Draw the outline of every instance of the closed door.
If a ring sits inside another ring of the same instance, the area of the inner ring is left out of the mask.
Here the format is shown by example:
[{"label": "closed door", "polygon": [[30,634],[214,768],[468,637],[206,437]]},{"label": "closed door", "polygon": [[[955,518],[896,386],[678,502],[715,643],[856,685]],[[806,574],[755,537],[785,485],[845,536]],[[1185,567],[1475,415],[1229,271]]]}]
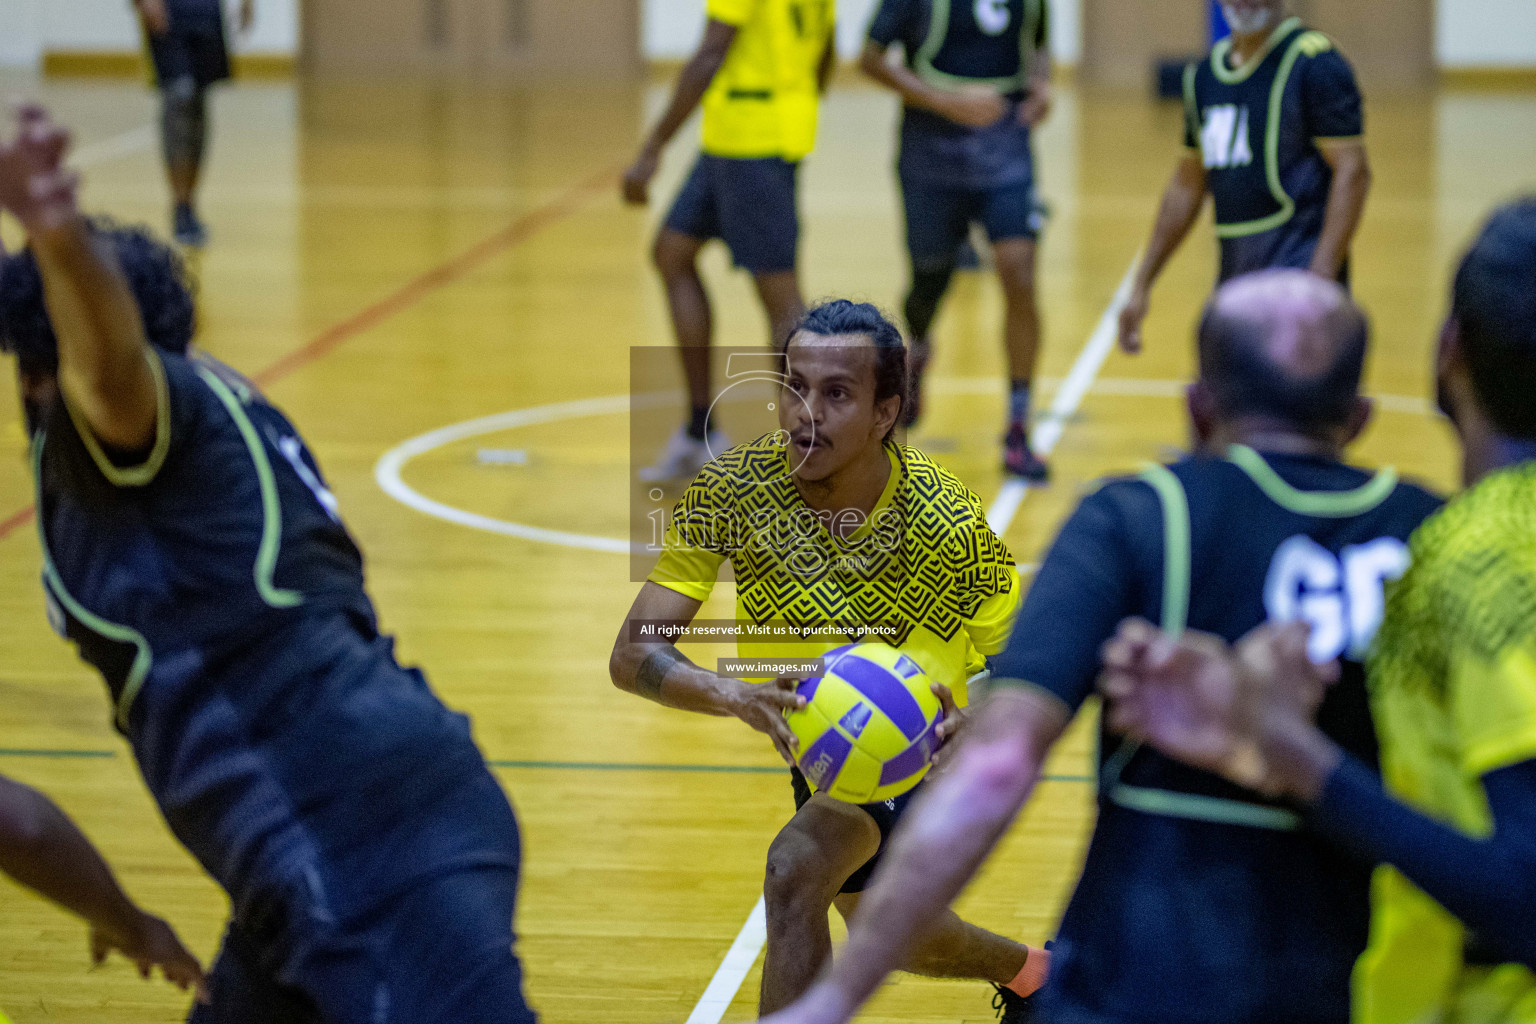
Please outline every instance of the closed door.
[{"label": "closed door", "polygon": [[1151,82],[1154,64],[1161,59],[1186,56],[1201,52],[1207,47],[1208,29],[1208,0],[1084,0],[1082,15],[1083,41],[1081,76],[1085,82],[1098,86],[1147,88]]},{"label": "closed door", "polygon": [[[1084,0],[1082,76],[1087,83],[1109,86],[1143,86],[1150,81],[1152,64],[1159,59],[1202,53],[1208,48],[1208,0]],[[1290,10],[1316,28],[1333,36],[1357,69],[1366,91],[1422,86],[1433,81],[1433,0],[1291,0]]]},{"label": "closed door", "polygon": [[306,71],[360,73],[432,72],[459,75],[540,73],[598,78],[631,77],[641,70],[637,0],[308,0],[304,5],[304,64]]}]

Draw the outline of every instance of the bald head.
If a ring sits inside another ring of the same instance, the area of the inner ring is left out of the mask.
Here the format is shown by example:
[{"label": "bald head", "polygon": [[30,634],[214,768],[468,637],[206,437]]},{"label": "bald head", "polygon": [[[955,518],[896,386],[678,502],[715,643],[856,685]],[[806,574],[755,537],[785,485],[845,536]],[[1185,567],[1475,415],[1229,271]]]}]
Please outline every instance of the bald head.
[{"label": "bald head", "polygon": [[1223,416],[1230,418],[1259,415],[1274,418],[1306,434],[1329,432],[1350,422],[1355,413],[1369,332],[1367,318],[1339,284],[1300,270],[1272,270],[1241,277],[1222,285],[1206,306],[1199,329],[1200,374]]}]

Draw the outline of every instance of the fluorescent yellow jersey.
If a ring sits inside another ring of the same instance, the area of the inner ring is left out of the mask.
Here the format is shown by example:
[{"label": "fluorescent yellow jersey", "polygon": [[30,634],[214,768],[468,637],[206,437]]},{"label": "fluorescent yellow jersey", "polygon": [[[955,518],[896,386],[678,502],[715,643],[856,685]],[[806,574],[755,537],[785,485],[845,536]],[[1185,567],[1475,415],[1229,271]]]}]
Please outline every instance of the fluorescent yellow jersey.
[{"label": "fluorescent yellow jersey", "polygon": [[[1386,613],[1368,669],[1373,712],[1381,743],[1383,776],[1389,790],[1413,806],[1474,836],[1487,836],[1493,827],[1480,780],[1485,774],[1536,758],[1536,464],[1526,464],[1490,475],[1425,523],[1410,541],[1411,568],[1389,592]],[[1355,971],[1355,1020],[1363,1024],[1536,1022],[1536,978],[1521,965],[1473,966],[1464,961],[1465,929],[1441,907],[1395,871],[1383,867],[1374,881],[1371,942]]]},{"label": "fluorescent yellow jersey", "polygon": [[[1020,606],[1020,583],[1011,553],[988,525],[979,499],[955,477],[913,447],[887,445],[892,475],[873,513],[843,540],[834,539],[821,517],[804,503],[793,483],[787,451],[768,436],[731,449],[705,467],[675,507],[660,559],[649,580],[701,601],[709,597],[723,563],[731,561],[737,585],[736,619],[740,623],[787,623],[807,630],[831,624],[842,632],[842,640],[820,637],[789,643],[738,639],[742,658],[810,658],[860,638],[860,629],[872,629],[866,639],[886,641],[909,656],[935,681],[950,686],[960,704],[966,703],[966,679],[984,668],[984,657],[1003,649]],[[860,515],[847,509],[838,518]]]},{"label": "fluorescent yellow jersey", "polygon": [[706,17],[738,28],[726,58],[703,98],[703,152],[731,158],[780,158],[794,162],[812,152],[816,136],[819,99],[818,68],[833,31],[835,0],[706,0]]}]

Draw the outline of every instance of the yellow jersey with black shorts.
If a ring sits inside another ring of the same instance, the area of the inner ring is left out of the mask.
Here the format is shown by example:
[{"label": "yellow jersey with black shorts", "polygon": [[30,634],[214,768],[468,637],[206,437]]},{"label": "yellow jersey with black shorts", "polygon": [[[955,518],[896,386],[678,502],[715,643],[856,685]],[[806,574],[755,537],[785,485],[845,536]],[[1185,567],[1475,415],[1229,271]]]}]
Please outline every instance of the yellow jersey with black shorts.
[{"label": "yellow jersey with black shorts", "polygon": [[834,0],[706,0],[707,18],[738,28],[726,58],[703,98],[703,153],[730,158],[780,158],[794,163],[810,153],[815,144],[820,90],[818,71],[834,27]]},{"label": "yellow jersey with black shorts", "polygon": [[[1373,714],[1380,737],[1383,778],[1388,789],[1405,802],[1473,837],[1488,837],[1493,826],[1482,777],[1536,759],[1536,464],[1529,463],[1490,475],[1424,524],[1411,541],[1412,566],[1391,591],[1369,670]],[[1355,1020],[1361,1024],[1405,1024],[1435,1021],[1481,1024],[1536,1021],[1536,978],[1528,968],[1480,953],[1478,940],[1442,907],[1392,868],[1381,868],[1374,881],[1371,941],[1355,972]]]},{"label": "yellow jersey with black shorts", "polygon": [[[912,447],[886,444],[891,474],[873,512],[845,537],[835,538],[826,523],[846,525],[857,509],[825,517],[806,505],[795,486],[787,450],[769,435],[726,452],[703,469],[676,506],[660,558],[648,580],[701,601],[707,600],[726,561],[735,569],[737,623],[782,626],[801,632],[800,640],[738,638],[738,654],[745,659],[816,658],[843,644],[864,640],[886,641],[916,662],[932,680],[950,687],[959,705],[968,703],[967,681],[985,670],[985,658],[1005,647],[1020,605],[1020,581],[1010,552],[988,525],[979,498],[949,472]],[[860,805],[881,831],[875,855],[842,883],[842,893],[863,892],[902,811],[922,788],[922,784],[892,800]],[[791,773],[797,809],[811,799],[813,792],[797,767]]]},{"label": "yellow jersey with black shorts", "polygon": [[738,28],[726,57],[703,97],[702,150],[664,221],[665,229],[702,241],[719,238],[728,246],[736,266],[758,276],[792,272],[797,266],[799,231],[797,177],[799,161],[811,152],[816,136],[819,100],[819,68],[832,36],[834,0],[707,0],[707,17]]}]

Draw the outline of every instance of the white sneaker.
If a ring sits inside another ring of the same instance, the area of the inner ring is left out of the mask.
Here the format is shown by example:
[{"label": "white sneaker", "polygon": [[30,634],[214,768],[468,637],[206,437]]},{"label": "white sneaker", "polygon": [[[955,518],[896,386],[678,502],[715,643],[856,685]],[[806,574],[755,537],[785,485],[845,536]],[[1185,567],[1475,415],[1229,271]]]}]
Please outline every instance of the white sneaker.
[{"label": "white sneaker", "polygon": [[657,462],[638,471],[639,480],[646,483],[657,483],[676,480],[691,480],[710,461],[729,447],[729,442],[725,434],[718,430],[711,431],[706,440],[698,440],[691,437],[685,428],[679,428],[669,439]]}]

